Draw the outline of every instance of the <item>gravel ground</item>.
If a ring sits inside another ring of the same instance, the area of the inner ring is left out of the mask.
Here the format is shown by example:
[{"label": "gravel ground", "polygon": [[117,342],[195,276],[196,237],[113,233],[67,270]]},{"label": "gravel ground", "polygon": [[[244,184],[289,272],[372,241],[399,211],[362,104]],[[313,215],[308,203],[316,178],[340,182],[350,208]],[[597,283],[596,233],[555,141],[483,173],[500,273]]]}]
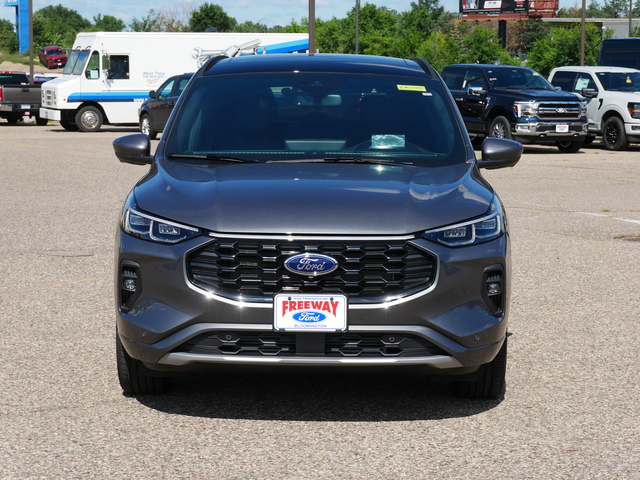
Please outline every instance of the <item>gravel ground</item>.
[{"label": "gravel ground", "polygon": [[29,124],[11,126],[0,122],[0,206],[0,319],[0,363],[1,479],[203,478],[228,479],[640,479],[640,397],[638,360],[640,331],[640,147],[623,152],[606,152],[597,144],[576,154],[563,154],[550,147],[529,147],[516,168],[484,172],[507,206],[512,237],[513,279],[507,392],[501,400],[472,402],[452,398],[443,384],[397,375],[258,374],[241,372],[182,379],[173,393],[160,397],[124,397],[115,374],[113,285],[114,236],[119,210],[128,191],[146,169],[118,163],[111,149],[112,139],[135,130],[111,127],[95,133],[66,132],[54,123],[44,128]]}]

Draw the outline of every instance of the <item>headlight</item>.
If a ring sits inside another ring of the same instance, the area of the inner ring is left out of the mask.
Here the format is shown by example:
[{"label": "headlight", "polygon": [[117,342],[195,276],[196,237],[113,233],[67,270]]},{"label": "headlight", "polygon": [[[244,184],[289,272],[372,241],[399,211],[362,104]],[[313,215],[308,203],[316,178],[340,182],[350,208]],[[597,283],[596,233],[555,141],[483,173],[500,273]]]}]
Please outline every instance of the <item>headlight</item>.
[{"label": "headlight", "polygon": [[514,102],[514,106],[513,108],[515,113],[517,117],[537,117],[537,102]]},{"label": "headlight", "polygon": [[459,247],[472,245],[487,242],[499,237],[505,232],[505,222],[502,208],[497,197],[493,198],[489,214],[481,218],[462,223],[427,231],[422,234],[424,238],[449,247]]},{"label": "headlight", "polygon": [[582,116],[586,116],[587,114],[587,103],[588,102],[584,101],[580,103],[581,107],[580,108],[580,115]]},{"label": "headlight", "polygon": [[640,103],[629,103],[628,105],[628,109],[629,113],[632,118],[640,118]]},{"label": "headlight", "polygon": [[199,235],[202,233],[199,229],[164,220],[138,211],[130,207],[125,209],[121,224],[122,229],[130,235],[147,240],[167,244],[174,244]]}]

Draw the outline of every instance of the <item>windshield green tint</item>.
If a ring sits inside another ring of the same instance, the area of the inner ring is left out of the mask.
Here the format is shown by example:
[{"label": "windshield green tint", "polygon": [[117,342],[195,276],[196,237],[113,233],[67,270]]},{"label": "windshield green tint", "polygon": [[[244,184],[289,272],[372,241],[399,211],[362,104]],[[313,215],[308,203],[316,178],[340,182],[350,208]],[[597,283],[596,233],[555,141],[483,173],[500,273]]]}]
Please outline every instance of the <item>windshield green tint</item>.
[{"label": "windshield green tint", "polygon": [[640,91],[640,72],[598,72],[597,76],[605,90],[618,91]]},{"label": "windshield green tint", "polygon": [[312,73],[287,73],[283,74],[251,74],[198,77],[187,94],[168,134],[165,157],[177,158],[181,155],[223,156],[261,162],[339,159],[365,159],[413,165],[437,165],[466,162],[468,157],[461,130],[447,96],[440,83],[424,78],[395,76]]},{"label": "windshield green tint", "polygon": [[493,89],[525,89],[548,90],[554,90],[554,88],[544,77],[534,70],[519,68],[498,68],[486,71],[487,75]]},{"label": "windshield green tint", "polygon": [[90,50],[73,50],[70,54],[62,74],[75,75],[81,75],[90,53]]}]

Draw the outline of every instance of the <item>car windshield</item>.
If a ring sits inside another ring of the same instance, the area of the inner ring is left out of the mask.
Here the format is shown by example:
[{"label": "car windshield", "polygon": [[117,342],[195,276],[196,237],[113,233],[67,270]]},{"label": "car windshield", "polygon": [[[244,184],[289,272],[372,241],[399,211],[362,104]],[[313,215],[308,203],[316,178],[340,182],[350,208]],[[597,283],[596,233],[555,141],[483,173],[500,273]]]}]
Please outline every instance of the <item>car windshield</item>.
[{"label": "car windshield", "polygon": [[63,55],[63,52],[59,49],[48,49],[50,50],[46,50],[46,54],[51,56],[56,55]]},{"label": "car windshield", "polygon": [[197,78],[187,94],[168,134],[164,155],[169,158],[223,158],[259,162],[290,161],[330,161],[394,163],[421,166],[463,163],[468,159],[463,135],[445,91],[439,82],[427,78],[357,74],[296,72],[277,74],[230,74]]},{"label": "car windshield", "polygon": [[640,91],[640,72],[598,72],[598,77],[605,90],[616,91]]},{"label": "car windshield", "polygon": [[493,89],[519,89],[554,90],[554,87],[540,74],[534,70],[519,68],[499,68],[487,71],[487,75]]},{"label": "car windshield", "polygon": [[90,54],[90,50],[73,50],[70,54],[62,74],[80,75],[84,71],[84,67]]}]

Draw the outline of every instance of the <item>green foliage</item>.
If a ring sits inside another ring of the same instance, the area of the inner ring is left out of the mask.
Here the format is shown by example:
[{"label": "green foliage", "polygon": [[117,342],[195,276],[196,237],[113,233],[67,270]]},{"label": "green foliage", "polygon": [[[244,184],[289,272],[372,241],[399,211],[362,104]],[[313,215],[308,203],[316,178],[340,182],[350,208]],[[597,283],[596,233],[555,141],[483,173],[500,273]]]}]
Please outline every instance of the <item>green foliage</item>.
[{"label": "green foliage", "polygon": [[547,37],[551,28],[549,23],[538,21],[526,20],[528,21],[518,21],[512,22],[509,26],[508,44],[507,46],[509,51],[515,53],[528,53],[537,40]]},{"label": "green foliage", "polygon": [[78,32],[90,30],[92,24],[76,11],[60,5],[54,6],[47,6],[35,12],[33,16],[33,36],[34,48],[37,49],[49,45],[58,45],[64,48],[69,48],[73,45],[76,36]]},{"label": "green foliage", "polygon": [[259,23],[255,23],[250,21],[246,21],[237,25],[234,30],[235,32],[244,33],[264,33],[268,32],[268,28],[266,25]]},{"label": "green foliage", "polygon": [[[559,66],[580,65],[581,35],[581,25],[577,24],[572,27],[558,27],[552,28],[549,36],[537,41],[531,50],[528,65],[536,69],[546,77],[552,69]],[[585,65],[596,65],[602,39],[602,33],[597,26],[587,23],[585,27]]]},{"label": "green foliage", "polygon": [[133,17],[128,27],[130,31],[137,32],[149,32],[160,31],[160,27],[157,16],[154,9],[151,9],[146,16],[140,19]]},{"label": "green foliage", "polygon": [[92,30],[96,31],[115,32],[119,32],[123,31],[126,27],[125,23],[121,20],[109,15],[101,16],[103,15],[99,14],[93,17],[94,24]]},{"label": "green foliage", "polygon": [[490,63],[512,64],[513,60],[507,51],[501,46],[498,38],[497,31],[490,28],[480,26],[476,26],[471,32],[463,36],[462,40],[464,48],[461,51],[461,62],[466,63],[479,63],[483,64]]},{"label": "green foliage", "polygon": [[206,2],[199,7],[199,9],[193,12],[189,21],[189,30],[195,32],[203,32],[213,27],[218,32],[229,32],[233,31],[237,24],[236,19],[228,15],[221,6]]},{"label": "green foliage", "polygon": [[12,23],[4,19],[0,19],[0,48],[3,52],[12,53],[16,53],[18,49],[17,37],[14,31]]},{"label": "green foliage", "polygon": [[461,56],[461,49],[453,36],[444,34],[443,32],[438,31],[433,33],[425,40],[419,46],[416,51],[416,56],[423,58],[429,62],[436,70],[441,71],[445,66],[458,62]]}]

